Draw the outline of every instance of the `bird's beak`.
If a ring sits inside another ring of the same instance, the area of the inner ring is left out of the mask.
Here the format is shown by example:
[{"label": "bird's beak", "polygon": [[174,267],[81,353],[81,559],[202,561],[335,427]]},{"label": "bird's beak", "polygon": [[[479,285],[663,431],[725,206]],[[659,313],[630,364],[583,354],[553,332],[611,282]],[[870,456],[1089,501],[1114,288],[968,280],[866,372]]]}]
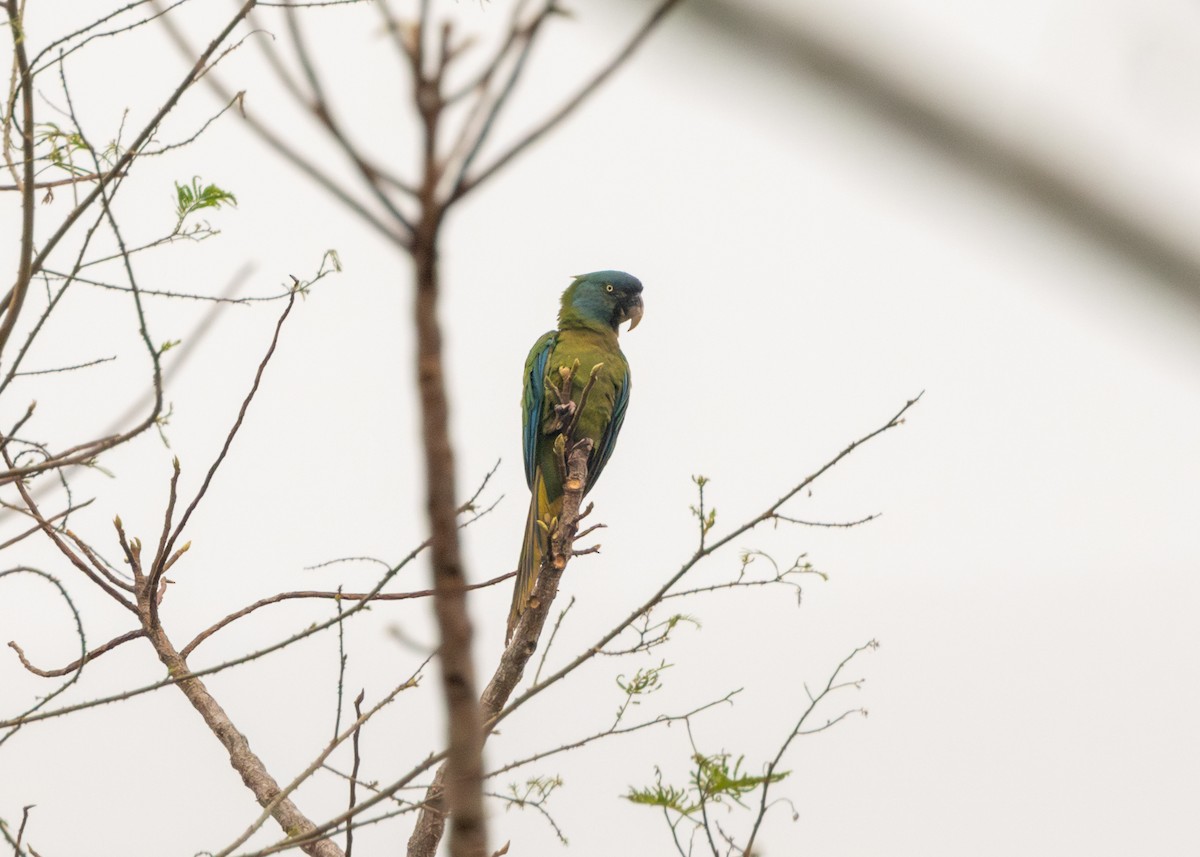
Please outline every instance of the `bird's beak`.
[{"label": "bird's beak", "polygon": [[630,321],[629,330],[632,331],[639,323],[643,317],[644,309],[643,303],[641,297],[637,296],[625,312],[625,319]]}]

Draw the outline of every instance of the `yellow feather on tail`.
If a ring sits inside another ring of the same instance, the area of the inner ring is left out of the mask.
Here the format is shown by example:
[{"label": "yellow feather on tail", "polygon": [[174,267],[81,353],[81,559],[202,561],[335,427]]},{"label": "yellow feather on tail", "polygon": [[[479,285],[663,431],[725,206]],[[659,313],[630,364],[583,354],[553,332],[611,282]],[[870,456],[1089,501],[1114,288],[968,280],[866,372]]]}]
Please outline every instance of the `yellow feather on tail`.
[{"label": "yellow feather on tail", "polygon": [[550,505],[540,467],[535,470],[533,489],[525,529],[505,641],[506,645],[511,639],[519,619],[527,607],[535,586],[538,574],[548,542],[552,519],[547,521]]}]

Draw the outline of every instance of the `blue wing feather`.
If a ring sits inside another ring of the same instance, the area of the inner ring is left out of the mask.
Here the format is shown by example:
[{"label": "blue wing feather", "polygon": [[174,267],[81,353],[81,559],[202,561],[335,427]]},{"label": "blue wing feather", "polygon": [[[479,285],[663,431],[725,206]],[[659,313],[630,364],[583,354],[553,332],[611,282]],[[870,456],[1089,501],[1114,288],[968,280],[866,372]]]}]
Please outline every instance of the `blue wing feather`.
[{"label": "blue wing feather", "polygon": [[540,432],[545,395],[546,366],[557,340],[557,331],[551,331],[539,338],[531,350],[526,361],[522,406],[523,446],[525,472],[529,488],[533,491],[537,464],[537,443]]},{"label": "blue wing feather", "polygon": [[589,466],[587,485],[588,492],[596,484],[603,469],[614,449],[625,415],[629,400],[631,385],[631,375],[627,369],[620,385],[614,405],[612,416],[602,436],[599,446],[593,450]]}]

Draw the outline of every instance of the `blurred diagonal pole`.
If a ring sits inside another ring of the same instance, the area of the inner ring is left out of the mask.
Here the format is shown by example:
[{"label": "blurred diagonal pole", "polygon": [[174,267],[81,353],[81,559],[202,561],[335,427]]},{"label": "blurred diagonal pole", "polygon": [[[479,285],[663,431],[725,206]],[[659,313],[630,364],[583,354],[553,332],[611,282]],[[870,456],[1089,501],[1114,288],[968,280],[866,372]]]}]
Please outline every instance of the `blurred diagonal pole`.
[{"label": "blurred diagonal pole", "polygon": [[1061,113],[1034,115],[1018,131],[991,106],[994,93],[971,75],[978,70],[952,67],[948,58],[938,70],[912,47],[901,43],[876,23],[872,29],[853,28],[818,10],[798,8],[785,16],[744,0],[692,0],[684,5],[685,20],[780,71],[782,80],[814,82],[848,95],[858,106],[890,123],[977,174],[1010,189],[1079,230],[1085,237],[1159,278],[1200,307],[1200,242],[1195,240],[1194,226],[1200,213],[1200,199],[1182,197],[1160,177],[1157,187],[1151,187],[1130,172],[1141,165],[1130,158],[1114,158],[1089,128],[1071,126]]}]

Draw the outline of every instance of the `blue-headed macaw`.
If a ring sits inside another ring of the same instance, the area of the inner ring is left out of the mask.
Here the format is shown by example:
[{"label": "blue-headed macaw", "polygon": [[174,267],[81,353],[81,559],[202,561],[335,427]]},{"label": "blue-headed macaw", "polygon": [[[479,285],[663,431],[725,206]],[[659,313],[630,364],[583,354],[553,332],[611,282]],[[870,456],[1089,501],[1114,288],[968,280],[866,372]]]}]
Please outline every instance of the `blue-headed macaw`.
[{"label": "blue-headed macaw", "polygon": [[560,367],[572,368],[579,361],[572,382],[572,400],[577,404],[593,367],[603,363],[578,419],[573,440],[591,439],[593,445],[588,461],[586,492],[595,485],[613,451],[626,411],[631,387],[629,366],[618,344],[618,325],[629,320],[631,331],[643,316],[640,280],[626,273],[608,270],[577,276],[562,295],[558,329],[541,336],[530,351],[525,365],[522,410],[524,465],[531,496],[508,625],[509,639],[530,599],[550,533],[562,510],[563,480],[561,459],[553,447],[561,429],[554,410],[559,399],[548,386],[561,387]]}]

